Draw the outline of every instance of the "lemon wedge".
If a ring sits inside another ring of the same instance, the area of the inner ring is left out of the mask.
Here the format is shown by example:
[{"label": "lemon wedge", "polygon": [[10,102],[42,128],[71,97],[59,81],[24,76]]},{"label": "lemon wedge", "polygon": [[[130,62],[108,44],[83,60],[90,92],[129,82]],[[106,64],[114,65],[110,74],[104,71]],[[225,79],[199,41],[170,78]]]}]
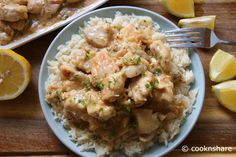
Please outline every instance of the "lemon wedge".
[{"label": "lemon wedge", "polygon": [[167,9],[170,14],[171,12],[171,14],[181,18],[186,18],[193,17],[195,16],[194,9],[194,0],[160,0],[160,3],[164,5],[163,6]]},{"label": "lemon wedge", "polygon": [[233,80],[225,82],[219,84],[212,87],[212,89],[220,103],[225,107],[234,112],[236,112],[236,80]]},{"label": "lemon wedge", "polygon": [[210,15],[212,16],[204,16],[192,18],[185,19],[181,19],[178,23],[178,27],[179,26],[183,28],[193,28],[195,27],[208,28],[212,30],[214,30],[215,26],[215,22],[216,16],[214,15]]},{"label": "lemon wedge", "polygon": [[4,50],[0,49],[0,100],[8,100],[13,99],[20,95],[25,89],[29,83],[31,74],[30,73],[30,65],[28,61],[23,57],[11,50]]},{"label": "lemon wedge", "polygon": [[234,56],[219,49],[214,55],[211,60],[210,65],[210,73],[209,75],[211,80],[215,82],[219,82],[231,79],[235,77],[236,75],[236,59]]}]

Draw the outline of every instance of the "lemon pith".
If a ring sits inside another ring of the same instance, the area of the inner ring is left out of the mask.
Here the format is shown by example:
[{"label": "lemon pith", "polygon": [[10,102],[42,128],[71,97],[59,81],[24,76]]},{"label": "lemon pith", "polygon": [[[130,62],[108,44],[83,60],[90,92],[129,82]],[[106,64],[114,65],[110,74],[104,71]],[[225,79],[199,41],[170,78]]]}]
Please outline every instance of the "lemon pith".
[{"label": "lemon pith", "polygon": [[30,65],[28,61],[23,57],[11,50],[4,50],[0,49],[0,100],[8,100],[16,98],[18,96],[24,91],[28,84],[30,80],[31,75],[30,72]]}]

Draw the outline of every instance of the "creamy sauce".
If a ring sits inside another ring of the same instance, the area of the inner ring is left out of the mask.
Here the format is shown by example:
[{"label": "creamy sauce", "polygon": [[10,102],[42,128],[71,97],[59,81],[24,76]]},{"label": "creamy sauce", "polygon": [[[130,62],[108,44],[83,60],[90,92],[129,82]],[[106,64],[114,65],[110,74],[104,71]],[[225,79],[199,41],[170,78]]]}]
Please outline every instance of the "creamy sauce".
[{"label": "creamy sauce", "polygon": [[60,24],[60,22],[64,21],[70,17],[83,10],[88,6],[93,4],[94,3],[98,1],[96,0],[81,0],[81,1],[76,3],[70,4],[66,4],[62,5],[59,11],[57,11],[57,13],[51,17],[47,17],[43,16],[40,14],[27,14],[29,15],[27,25],[23,31],[19,31],[15,32],[15,35],[13,39],[10,43],[25,37],[33,33],[45,30],[54,25]]}]

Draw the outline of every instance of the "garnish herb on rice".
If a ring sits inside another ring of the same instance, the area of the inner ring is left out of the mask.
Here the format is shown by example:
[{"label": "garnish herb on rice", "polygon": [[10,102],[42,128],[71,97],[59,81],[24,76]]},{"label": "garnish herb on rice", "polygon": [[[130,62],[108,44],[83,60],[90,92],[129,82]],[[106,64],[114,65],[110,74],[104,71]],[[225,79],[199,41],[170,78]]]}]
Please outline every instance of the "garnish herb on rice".
[{"label": "garnish herb on rice", "polygon": [[117,78],[113,77],[112,78],[112,79],[108,81],[108,84],[109,88],[113,88],[117,82]]},{"label": "garnish herb on rice", "polygon": [[91,82],[87,81],[83,83],[83,87],[87,89],[88,90],[92,88],[92,86]]},{"label": "garnish herb on rice", "polygon": [[150,83],[146,83],[145,86],[148,90],[152,90],[153,88],[157,88],[159,84],[159,82],[156,78],[155,81]]},{"label": "garnish herb on rice", "polygon": [[146,75],[145,72],[142,72],[141,75],[143,77],[147,76]]},{"label": "garnish herb on rice", "polygon": [[79,99],[78,102],[80,104],[84,106],[85,106],[85,100],[81,99]]},{"label": "garnish herb on rice", "polygon": [[81,75],[80,74],[76,74],[72,77],[74,77],[74,79],[79,80],[81,79]]},{"label": "garnish herb on rice", "polygon": [[154,73],[158,76],[160,76],[162,72],[163,71],[159,68],[156,68]]},{"label": "garnish herb on rice", "polygon": [[153,88],[152,84],[150,83],[146,83],[145,86],[148,90],[152,90]]},{"label": "garnish herb on rice", "polygon": [[127,58],[123,59],[123,63],[126,65],[133,64],[139,64],[141,61],[141,57],[136,57],[138,58]]},{"label": "garnish herb on rice", "polygon": [[56,97],[60,99],[62,95],[62,91],[58,90],[56,92]]},{"label": "garnish herb on rice", "polygon": [[103,112],[104,110],[105,109],[101,108],[100,107],[99,112]]},{"label": "garnish herb on rice", "polygon": [[152,84],[153,88],[157,88],[159,84],[159,81],[156,79]]},{"label": "garnish herb on rice", "polygon": [[86,50],[85,51],[85,59],[88,60],[92,58],[94,55],[90,52],[92,51]]},{"label": "garnish herb on rice", "polygon": [[100,82],[97,82],[96,87],[100,89],[101,90],[103,90],[105,85],[104,84],[102,81],[98,81]]}]

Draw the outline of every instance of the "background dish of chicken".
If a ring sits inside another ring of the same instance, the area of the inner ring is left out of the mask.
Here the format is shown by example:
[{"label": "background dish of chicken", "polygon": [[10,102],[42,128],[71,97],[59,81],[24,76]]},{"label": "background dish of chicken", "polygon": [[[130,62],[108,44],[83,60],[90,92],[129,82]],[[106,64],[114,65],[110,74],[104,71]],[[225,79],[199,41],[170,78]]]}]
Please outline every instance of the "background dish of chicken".
[{"label": "background dish of chicken", "polygon": [[107,0],[0,0],[0,47],[5,49],[10,48],[14,48],[23,44],[24,43],[42,35],[68,23],[73,19],[82,14],[97,7],[105,2]]}]

